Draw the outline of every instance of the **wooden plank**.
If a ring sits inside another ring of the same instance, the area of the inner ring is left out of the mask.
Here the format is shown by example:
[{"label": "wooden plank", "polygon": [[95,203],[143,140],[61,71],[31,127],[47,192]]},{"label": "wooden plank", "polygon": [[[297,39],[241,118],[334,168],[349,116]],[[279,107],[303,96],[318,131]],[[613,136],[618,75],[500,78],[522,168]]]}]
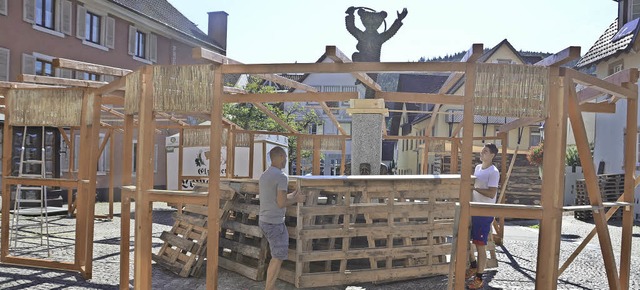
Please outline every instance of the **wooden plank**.
[{"label": "wooden plank", "polygon": [[[636,147],[638,120],[638,99],[627,99],[626,133],[624,137],[624,159],[625,181],[624,185],[623,202],[634,204],[635,176]],[[622,215],[622,234],[620,264],[620,273],[619,277],[620,281],[621,289],[629,289],[631,265],[631,253],[633,232],[634,220],[634,216],[633,207],[624,207]],[[632,83],[624,83],[623,86],[636,86],[635,82]]]},{"label": "wooden plank", "polygon": [[341,273],[337,272],[317,274],[313,273],[305,273],[295,279],[300,283],[296,287],[301,288],[324,287],[353,284],[366,283],[371,282],[372,277],[375,277],[376,281],[404,280],[428,276],[442,275],[447,273],[448,265],[445,264],[430,266],[421,266],[404,268],[384,269],[362,271],[349,271],[346,273]]},{"label": "wooden plank", "polygon": [[[234,60],[215,52],[201,47],[196,47],[192,49],[192,57],[196,59],[204,59],[212,61],[221,64],[229,65],[233,64],[242,66],[241,62]],[[289,87],[298,89],[309,92],[317,92],[318,90],[311,86],[291,80],[287,78],[278,75],[270,74],[265,74],[260,73],[256,74],[253,74],[253,76],[269,81],[273,82]]]},{"label": "wooden plank", "polygon": [[[330,59],[337,63],[352,63],[352,60],[341,51],[335,46],[326,46],[325,55]],[[364,85],[372,89],[377,92],[381,92],[382,88],[370,77],[366,73],[358,72],[352,72],[352,75],[357,79]]]},{"label": "wooden plank", "polygon": [[[570,78],[575,82],[594,89],[606,94],[611,94],[615,96],[620,98],[637,99],[637,90],[634,90],[622,87],[613,83],[608,82],[613,79],[605,79],[603,80],[593,76],[587,75],[572,69],[566,68],[565,71],[565,75]],[[637,74],[638,73],[637,69],[634,69],[634,73],[632,73],[630,68],[630,75]],[[579,99],[579,102],[586,102],[583,99]]]},{"label": "wooden plank", "polygon": [[228,259],[224,257],[219,257],[219,265],[223,268],[234,272],[251,279],[257,280],[258,274],[257,269],[251,267]]},{"label": "wooden plank", "polygon": [[[64,88],[63,86],[47,85],[28,83],[18,82],[14,82],[0,81],[0,88],[22,89],[25,88],[48,88],[46,89],[55,88]],[[6,89],[5,92],[7,92]]]},{"label": "wooden plank", "polygon": [[268,116],[285,129],[293,133],[298,133],[298,131],[296,130],[288,124],[281,119],[274,113],[264,105],[261,103],[255,103],[254,101],[253,105]]},{"label": "wooden plank", "polygon": [[243,74],[241,73],[256,74],[291,73],[325,73],[348,72],[382,72],[413,73],[436,72],[456,72],[465,70],[466,64],[461,62],[354,62],[350,63],[307,63],[285,64],[230,64],[222,66],[223,74]]},{"label": "wooden plank", "polygon": [[351,99],[358,99],[358,92],[338,92],[334,93],[326,92],[307,92],[305,93],[285,93],[263,94],[223,94],[223,103],[252,103],[257,102],[261,103],[272,102],[305,102],[311,100],[316,102],[335,101],[347,101]]},{"label": "wooden plank", "polygon": [[338,250],[314,251],[303,253],[302,258],[303,262],[325,261],[334,260],[341,260],[343,261],[355,259],[366,259],[371,257],[376,258],[385,258],[390,256],[396,259],[406,258],[410,257],[415,258],[425,258],[430,254],[449,254],[451,250],[451,244],[441,244],[439,245],[428,245],[402,246],[391,248],[356,248],[348,249],[348,251]]},{"label": "wooden plank", "polygon": [[83,87],[94,88],[99,88],[109,83],[98,81],[80,80],[54,77],[24,74],[20,74],[18,77],[18,81],[22,82],[33,83],[47,84],[65,86]]},{"label": "wooden plank", "polygon": [[9,185],[14,185],[21,184],[27,186],[48,186],[53,187],[74,188],[78,186],[78,180],[71,179],[49,178],[34,178],[11,176],[7,176],[3,178],[5,183]]},{"label": "wooden plank", "polygon": [[[583,119],[578,107],[579,101],[573,83],[569,80],[568,91],[569,89],[568,106],[569,117],[573,130],[576,144],[583,168],[587,190],[591,204],[595,206],[602,206],[602,201],[601,194],[597,181],[597,177],[593,162],[593,158],[589,146],[585,127]],[[610,289],[621,289],[621,287],[607,223],[605,219],[605,214],[601,211],[595,211],[593,214],[596,225],[601,251],[603,258],[608,281]],[[624,149],[629,149],[626,145]],[[633,145],[634,150],[635,152],[635,145]],[[546,166],[543,170],[547,170]]]},{"label": "wooden plank", "polygon": [[193,193],[186,191],[179,191],[157,190],[147,190],[147,196],[149,201],[156,202],[162,202],[182,204],[198,204],[205,205],[208,203],[208,199],[207,194],[197,193]]},{"label": "wooden plank", "polygon": [[27,257],[9,256],[5,256],[3,263],[14,265],[34,267],[40,268],[53,269],[67,271],[80,272],[79,267],[73,263],[47,260],[40,259]]},{"label": "wooden plank", "polygon": [[[603,79],[605,81],[611,83],[615,85],[621,85],[624,83],[635,83],[638,78],[638,70],[635,68],[631,68],[616,73],[609,76]],[[588,87],[576,93],[578,93],[579,102],[582,103],[588,102],[596,98],[605,94],[602,92],[593,88]]]},{"label": "wooden plank", "polygon": [[241,243],[226,239],[220,239],[220,247],[231,250],[231,251],[242,255],[246,257],[250,257],[255,259],[259,259],[262,251],[266,251],[266,249],[262,249],[259,247],[257,247],[246,244]]},{"label": "wooden plank", "polygon": [[[471,195],[472,156],[472,145],[473,130],[464,130],[462,135],[462,151],[461,174],[461,180],[459,192],[459,200],[461,207],[460,213],[459,228],[457,235],[456,257],[467,257],[467,252],[469,245],[470,197]],[[463,118],[463,128],[473,128],[474,103],[475,79],[475,65],[470,64],[466,64],[465,99]],[[454,289],[459,290],[463,290],[465,286],[465,281],[466,259],[458,258],[455,265]]]},{"label": "wooden plank", "polygon": [[[110,142],[109,157],[109,193],[108,191],[109,197],[109,219],[113,220],[114,208],[114,178],[115,174],[116,174],[114,169],[115,161],[115,145],[116,143],[114,139],[114,142]],[[112,129],[111,132],[112,137],[114,133]]]},{"label": "wooden plank", "polygon": [[115,91],[122,90],[125,88],[126,84],[126,77],[122,77],[110,83],[106,84],[105,84],[97,88],[96,88],[94,92],[99,95],[102,95],[112,93]]},{"label": "wooden plank", "polygon": [[[209,250],[206,255],[207,260],[206,271],[206,285],[207,290],[216,290],[218,281],[218,271],[219,257],[217,249],[219,248],[220,222],[219,214],[220,200],[216,191],[220,188],[220,172],[221,158],[220,154],[212,154],[210,161],[208,197],[208,221],[209,229],[207,235],[207,241]],[[223,132],[222,115],[223,78],[222,67],[216,67],[213,72],[215,81],[212,85],[212,104],[210,114],[211,125],[210,130],[210,136],[211,140],[221,140]],[[210,142],[210,152],[221,152],[222,147],[220,142]]]},{"label": "wooden plank", "polygon": [[470,202],[470,214],[473,216],[488,216],[504,218],[514,218],[535,219],[539,220],[542,219],[543,211],[542,206],[532,205],[508,204],[493,204]]},{"label": "wooden plank", "polygon": [[435,94],[427,93],[396,92],[395,92],[380,92],[376,94],[376,98],[380,98],[385,100],[385,102],[403,102],[414,103],[437,104],[443,104],[462,105],[464,100],[462,96],[439,93]]},{"label": "wooden plank", "polygon": [[103,65],[73,60],[62,58],[54,58],[53,61],[53,66],[57,68],[63,68],[87,72],[94,73],[102,75],[124,76],[133,71],[130,70],[114,67]]},{"label": "wooden plank", "polygon": [[593,103],[587,102],[589,103],[583,103],[579,105],[579,108],[581,112],[586,113],[584,112],[595,113],[612,113],[612,114],[616,112],[616,105],[615,103],[611,103],[604,101],[606,102]]},{"label": "wooden plank", "polygon": [[559,52],[549,56],[538,62],[533,65],[540,66],[560,66],[580,57],[581,48],[578,46],[571,46],[566,48]]},{"label": "wooden plank", "polygon": [[[10,202],[1,202],[1,213],[4,218],[0,219],[0,236],[4,238],[0,239],[0,261],[6,262],[9,253],[9,238],[5,237],[10,237],[10,221],[9,217],[11,216],[10,211]],[[14,139],[13,141],[13,127],[9,121],[10,120],[10,112],[6,111],[5,114],[5,121],[2,132],[3,140],[2,148],[4,157],[12,156]],[[11,175],[12,169],[12,158],[2,158],[2,172],[1,174],[3,179],[2,184],[2,193],[1,191],[2,200],[7,201],[11,200],[11,185],[7,182],[7,178]],[[11,98],[6,99],[7,103],[12,102]]]},{"label": "wooden plank", "polygon": [[147,191],[153,188],[153,164],[154,131],[155,125],[153,113],[153,98],[152,93],[153,89],[152,74],[152,70],[151,66],[145,66],[142,72],[141,81],[142,91],[140,103],[139,116],[137,155],[135,207],[136,216],[135,220],[134,259],[134,287],[137,289],[150,289],[152,276],[151,271],[152,221],[152,204],[148,198]]},{"label": "wooden plank", "polygon": [[[541,198],[541,203],[544,207],[542,211],[543,215],[540,222],[540,231],[538,241],[538,247],[536,275],[536,289],[557,289],[557,269],[560,246],[560,241],[564,187],[564,164],[566,149],[566,102],[567,96],[564,92],[565,88],[559,75],[559,68],[550,66],[548,95],[549,103],[547,108],[549,109],[548,117],[545,122],[545,157],[543,161],[543,180]],[[547,156],[547,147],[550,152]]]},{"label": "wooden plank", "polygon": [[533,123],[539,122],[544,120],[544,118],[534,117],[523,117],[500,126],[499,129],[500,132],[508,132],[514,129],[516,129],[522,127],[527,126]]}]

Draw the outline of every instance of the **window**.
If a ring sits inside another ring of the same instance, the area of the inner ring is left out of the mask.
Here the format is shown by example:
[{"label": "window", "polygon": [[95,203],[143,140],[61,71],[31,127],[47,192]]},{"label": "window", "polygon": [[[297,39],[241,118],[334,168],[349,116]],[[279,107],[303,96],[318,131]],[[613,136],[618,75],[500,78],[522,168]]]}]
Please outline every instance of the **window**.
[{"label": "window", "polygon": [[129,26],[129,34],[128,53],[135,59],[143,62],[149,64],[157,62],[157,36],[152,33],[143,31],[133,26]]},{"label": "window", "polygon": [[100,79],[100,75],[93,73],[83,72],[79,72],[77,73],[82,73],[82,79],[84,80],[99,81]]},{"label": "window", "polygon": [[[109,142],[112,142],[110,137],[105,144],[104,149],[99,157],[97,166],[96,170],[99,175],[104,175],[110,170],[109,157]],[[80,142],[80,135],[77,131],[74,135],[74,162],[74,172],[77,172],[79,168],[79,161],[81,150],[86,149],[79,146]],[[68,158],[61,156],[61,171],[65,172],[68,171],[68,166],[69,162]],[[69,154],[69,149],[65,141],[61,139],[61,155],[64,154],[65,156]],[[105,135],[104,133],[100,133],[99,139],[98,146],[101,146],[104,141]],[[66,134],[69,134],[68,130]]]},{"label": "window", "polygon": [[312,134],[323,135],[323,124],[317,124],[313,123],[308,126],[308,130],[309,134]]},{"label": "window", "polygon": [[[67,0],[23,0],[23,20],[26,22],[31,23],[33,28],[39,31],[62,37],[66,34],[71,36],[71,20],[72,6],[71,1]],[[0,14],[2,9],[2,3],[7,1],[0,0]],[[6,3],[4,7],[6,11]]]},{"label": "window", "polygon": [[537,146],[541,141],[540,127],[535,127],[531,126],[533,127],[529,127],[530,136],[529,141],[529,146]]},{"label": "window", "polygon": [[629,10],[630,18],[627,20],[629,21],[633,20],[639,17],[640,17],[640,1],[638,0],[631,0],[633,1],[629,1],[630,8]]},{"label": "window", "polygon": [[47,76],[54,76],[54,71],[52,62],[40,59],[36,59],[35,66],[35,73],[36,75]]},{"label": "window", "polygon": [[9,81],[9,72],[10,56],[10,52],[8,49],[0,47],[0,81]]},{"label": "window", "polygon": [[135,56],[144,59],[146,55],[145,51],[146,43],[146,34],[136,30],[135,54]]},{"label": "window", "polygon": [[620,60],[613,62],[612,63],[608,65],[608,75],[611,75],[623,70],[624,68],[623,60],[621,58]]},{"label": "window", "polygon": [[100,16],[90,12],[87,12],[85,16],[85,40],[97,44],[101,44],[100,38],[101,26],[101,18]]},{"label": "window", "polygon": [[512,60],[510,59],[498,59],[497,58],[496,63],[501,64],[511,64],[512,62]]},{"label": "window", "polygon": [[7,13],[7,0],[0,0],[0,15],[5,15],[6,17]]},{"label": "window", "polygon": [[36,25],[50,29],[54,30],[54,21],[55,9],[54,0],[36,0],[36,4],[35,9],[36,9],[35,18],[35,23]]},{"label": "window", "polygon": [[339,122],[340,125],[348,135],[350,135],[352,134],[351,129],[351,123],[349,122],[350,123],[344,122]]}]

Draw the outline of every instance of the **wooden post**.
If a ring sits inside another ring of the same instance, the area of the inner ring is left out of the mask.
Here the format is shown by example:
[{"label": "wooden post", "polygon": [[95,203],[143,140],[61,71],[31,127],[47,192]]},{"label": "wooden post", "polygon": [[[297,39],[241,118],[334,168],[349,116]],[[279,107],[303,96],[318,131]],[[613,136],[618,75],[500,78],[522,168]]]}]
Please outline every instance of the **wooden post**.
[{"label": "wooden post", "polygon": [[[577,148],[583,169],[588,195],[592,206],[602,206],[602,199],[598,184],[598,181],[594,165],[582,116],[579,107],[578,100],[573,81],[567,80],[569,93],[568,104],[569,102],[569,117],[574,134]],[[603,210],[594,210],[593,214],[593,218],[596,225],[601,251],[603,258],[608,281],[610,289],[619,289],[621,287],[614,255],[607,223],[605,219],[605,214]],[[556,263],[555,268],[556,272],[558,267]],[[545,156],[547,151],[545,147]],[[546,170],[546,166],[542,171]]]},{"label": "wooden post", "polygon": [[450,168],[450,174],[454,174],[458,173],[458,163],[459,139],[457,138],[452,138],[451,141],[451,154],[450,163],[451,161]]},{"label": "wooden post", "polygon": [[302,156],[301,152],[302,148],[302,137],[301,135],[297,135],[296,142],[296,175],[300,176],[302,171],[301,168],[301,164],[302,164],[301,160]]},{"label": "wooden post", "polygon": [[249,135],[250,142],[249,140],[249,167],[248,165],[249,171],[249,178],[253,178],[254,164],[255,152],[255,136],[252,132]]},{"label": "wooden post", "polygon": [[344,175],[345,173],[346,154],[346,139],[343,138],[341,142],[341,158],[340,171],[340,175]]},{"label": "wooden post", "polygon": [[86,266],[87,243],[86,242],[88,217],[87,200],[89,194],[87,190],[88,186],[88,179],[89,163],[91,156],[91,143],[92,143],[90,131],[91,127],[87,125],[88,123],[87,119],[89,110],[89,105],[90,95],[85,91],[83,98],[81,123],[80,132],[79,156],[78,181],[79,181],[76,196],[76,228],[75,237],[76,241],[75,250],[75,263],[83,273]]},{"label": "wooden post", "polygon": [[[634,182],[635,172],[636,150],[638,106],[638,101],[630,96],[626,99],[627,103],[627,109],[626,132],[624,142],[624,151],[625,187],[623,201],[633,205],[634,201],[635,181]],[[623,206],[622,223],[622,233],[620,267],[620,281],[621,289],[629,289],[632,238],[633,220],[633,211],[631,206]]]},{"label": "wooden post", "polygon": [[226,145],[227,149],[226,168],[226,177],[229,178],[234,178],[235,174],[234,175],[235,148],[235,144],[232,139],[235,139],[233,131],[231,129],[231,125],[227,130],[227,140]]},{"label": "wooden post", "polygon": [[[315,175],[319,175],[321,174],[320,170],[321,154],[320,149],[321,151],[321,139],[315,136],[317,136],[318,135],[314,135],[313,140],[313,153],[312,170],[312,174]],[[375,166],[377,165],[373,165],[371,166]]]},{"label": "wooden post", "polygon": [[467,252],[469,244],[470,209],[472,173],[471,171],[473,155],[472,150],[473,146],[474,104],[474,96],[476,72],[474,63],[466,63],[464,95],[465,101],[462,121],[464,129],[462,139],[462,161],[461,170],[460,193],[459,197],[461,210],[460,213],[459,226],[457,235],[456,256],[455,266],[454,289],[459,290],[465,289],[465,274],[468,255]]},{"label": "wooden post", "polygon": [[[110,143],[109,150],[109,219],[112,220],[114,213],[114,177],[115,171],[113,170],[115,161],[115,138],[113,138]],[[110,129],[111,136],[115,136],[115,132],[114,129]]]},{"label": "wooden post", "polygon": [[[222,108],[223,86],[221,67],[216,67],[213,72],[214,77],[211,116],[210,139],[210,152],[212,152],[210,162],[208,197],[208,225],[207,242],[208,244],[206,274],[206,285],[208,290],[213,290],[217,289],[218,277],[218,253],[220,224],[219,211],[220,195],[219,197],[220,179],[220,161],[221,143],[222,127]],[[250,149],[253,150],[253,145]]]},{"label": "wooden post", "polygon": [[[131,214],[130,193],[126,192],[121,189],[121,232],[120,255],[120,290],[129,290],[129,279],[130,275],[129,271],[130,255],[130,220]],[[132,176],[133,142],[133,136],[134,126],[133,115],[125,115],[124,120],[123,147],[123,155],[122,186],[133,185]]]},{"label": "wooden post", "polygon": [[[152,247],[152,204],[145,192],[153,188],[154,166],[154,145],[155,123],[153,113],[154,102],[152,93],[153,89],[152,70],[151,66],[145,66],[142,71],[141,82],[142,89],[141,98],[139,105],[139,124],[136,163],[136,177],[135,210],[136,214],[135,223],[135,238],[134,242],[135,246],[134,259],[134,289],[151,289],[151,269],[152,261],[151,257]],[[217,252],[212,249],[211,252]]]},{"label": "wooden post", "polygon": [[[68,155],[69,157],[69,161],[68,170],[69,178],[72,178],[74,176],[75,166],[75,135],[74,128],[70,128],[70,143]],[[68,200],[68,215],[69,217],[73,216],[74,210],[73,191],[72,187],[67,190]]]},{"label": "wooden post", "polygon": [[184,129],[180,127],[179,131],[178,146],[178,174],[177,179],[178,177],[177,185],[178,183],[178,189],[176,190],[182,190],[183,173],[184,151],[184,147],[183,149],[184,144],[183,139],[184,141]]},{"label": "wooden post", "polygon": [[567,127],[566,120],[567,113],[566,98],[558,67],[550,67],[549,78],[548,98],[549,102],[548,109],[548,117],[545,123],[545,157],[543,161],[543,182],[541,191],[542,219],[540,223],[540,230],[538,244],[536,284],[536,289],[557,289],[557,281],[558,259],[559,255],[563,207],[564,181],[564,163],[566,151],[566,131]]},{"label": "wooden post", "polygon": [[[6,202],[1,203],[2,208],[1,212],[2,212],[1,227],[1,236],[3,237],[0,241],[0,261],[5,262],[6,258],[9,254],[10,219],[10,202],[11,188],[10,184],[6,181],[6,177],[11,176],[12,168],[13,142],[13,133],[12,135],[13,128],[9,122],[10,118],[9,119],[10,110],[6,109],[4,113],[5,115],[5,120],[3,128],[3,143],[2,148],[3,152],[2,167],[2,175],[4,182],[2,184],[2,200]],[[11,108],[10,103],[12,101],[11,97],[4,100],[6,108]]]}]

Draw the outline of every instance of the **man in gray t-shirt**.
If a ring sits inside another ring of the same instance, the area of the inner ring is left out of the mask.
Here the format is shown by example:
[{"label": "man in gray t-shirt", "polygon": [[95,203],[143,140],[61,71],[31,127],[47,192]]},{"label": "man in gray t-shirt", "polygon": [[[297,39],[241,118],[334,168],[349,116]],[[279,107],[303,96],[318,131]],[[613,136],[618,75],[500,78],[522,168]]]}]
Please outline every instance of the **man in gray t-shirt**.
[{"label": "man in gray t-shirt", "polygon": [[286,167],[287,157],[285,150],[280,147],[274,147],[269,153],[271,161],[271,165],[261,176],[259,182],[259,198],[260,202],[259,221],[259,225],[263,232],[269,244],[272,258],[268,266],[265,290],[275,289],[275,283],[279,273],[281,266],[283,260],[287,259],[288,255],[289,236],[284,221],[286,206],[291,205],[297,202],[304,202],[305,196],[295,191],[291,193],[287,193],[288,185],[288,177],[282,170]]}]

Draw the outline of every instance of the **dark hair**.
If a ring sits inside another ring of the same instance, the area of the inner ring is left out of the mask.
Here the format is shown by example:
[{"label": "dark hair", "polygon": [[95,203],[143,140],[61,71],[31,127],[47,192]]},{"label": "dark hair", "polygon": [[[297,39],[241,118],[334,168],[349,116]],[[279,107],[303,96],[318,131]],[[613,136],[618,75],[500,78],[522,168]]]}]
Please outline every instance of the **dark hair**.
[{"label": "dark hair", "polygon": [[273,148],[269,151],[269,156],[272,160],[273,159],[278,155],[285,156],[286,158],[286,153],[284,149],[281,147],[277,146]]},{"label": "dark hair", "polygon": [[489,149],[490,153],[494,154],[494,156],[498,154],[498,149],[496,145],[492,143],[488,143],[483,146]]}]

